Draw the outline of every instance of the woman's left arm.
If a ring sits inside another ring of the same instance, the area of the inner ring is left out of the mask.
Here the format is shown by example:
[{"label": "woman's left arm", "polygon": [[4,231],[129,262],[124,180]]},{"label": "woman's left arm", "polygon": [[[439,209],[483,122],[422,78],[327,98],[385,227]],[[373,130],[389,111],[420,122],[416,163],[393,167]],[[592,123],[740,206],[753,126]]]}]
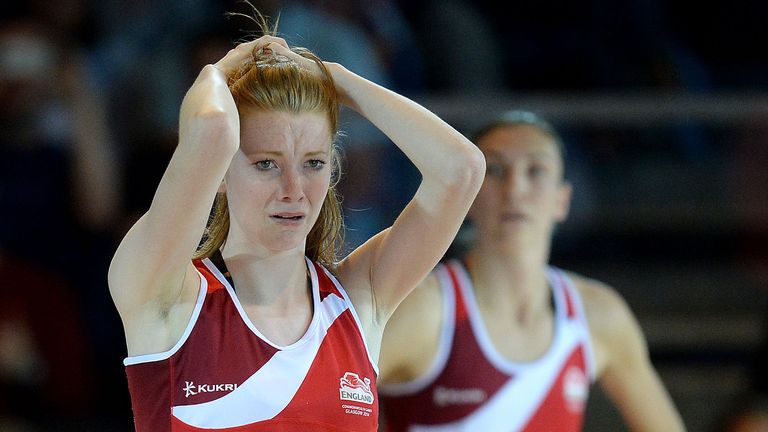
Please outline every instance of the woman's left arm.
[{"label": "woman's left arm", "polygon": [[413,101],[367,80],[334,63],[325,63],[333,77],[342,102],[369,120],[392,140],[414,164],[422,175],[422,181],[415,195],[398,217],[392,226],[375,236],[351,254],[340,264],[339,275],[350,289],[369,291],[373,305],[374,319],[382,326],[397,306],[430,271],[444,254],[454,238],[483,181],[485,170],[485,160],[480,150],[460,133],[430,111]]},{"label": "woman's left arm", "polygon": [[650,359],[648,347],[641,328],[629,307],[617,292],[605,286],[594,286],[582,291],[593,343],[596,350],[598,380],[603,390],[621,414],[629,430],[639,432],[667,431],[674,432],[684,432],[685,427],[680,415]]}]

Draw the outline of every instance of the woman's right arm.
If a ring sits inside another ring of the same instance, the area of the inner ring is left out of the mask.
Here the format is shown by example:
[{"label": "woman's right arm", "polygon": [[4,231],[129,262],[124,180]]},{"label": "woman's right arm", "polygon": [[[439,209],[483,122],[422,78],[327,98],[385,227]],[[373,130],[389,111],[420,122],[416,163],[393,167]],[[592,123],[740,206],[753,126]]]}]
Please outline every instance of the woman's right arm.
[{"label": "woman's right arm", "polygon": [[161,316],[179,299],[187,272],[191,269],[190,261],[202,236],[214,198],[232,158],[239,146],[239,121],[237,109],[228,87],[226,73],[240,64],[250,50],[244,44],[230,52],[215,65],[205,66],[185,96],[180,109],[179,140],[177,147],[159,184],[149,209],[126,234],[113,257],[108,274],[110,292],[128,330],[130,321],[149,315]]}]

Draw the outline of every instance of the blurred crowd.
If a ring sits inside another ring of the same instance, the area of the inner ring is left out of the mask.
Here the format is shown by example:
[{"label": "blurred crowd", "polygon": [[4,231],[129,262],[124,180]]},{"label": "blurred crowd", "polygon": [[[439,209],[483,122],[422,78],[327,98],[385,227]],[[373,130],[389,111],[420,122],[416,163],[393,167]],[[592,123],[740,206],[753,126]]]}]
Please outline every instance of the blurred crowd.
[{"label": "blurred crowd", "polygon": [[[107,289],[106,270],[118,240],[147,207],[175,145],[178,108],[184,93],[203,65],[217,60],[255,27],[244,17],[225,17],[225,11],[252,13],[247,3],[223,0],[62,0],[55,2],[30,0],[0,5],[0,295],[0,430],[131,430],[131,413],[122,362],[125,352],[121,325]],[[553,91],[673,90],[703,93],[717,91],[768,90],[768,58],[754,41],[765,40],[763,19],[768,13],[768,3],[756,1],[709,3],[674,1],[621,0],[509,2],[442,0],[401,1],[391,0],[264,0],[251,3],[267,15],[280,17],[279,32],[290,44],[308,47],[327,60],[338,61],[366,78],[415,98],[427,94]],[[350,179],[342,191],[349,246],[390,224],[417,184],[417,173],[383,135],[349,111],[342,116],[344,172]],[[763,161],[768,161],[765,125],[745,132],[734,181],[745,185],[766,184]],[[676,133],[679,157],[705,157],[713,152],[711,138],[694,125],[684,124]],[[768,203],[765,188],[743,187],[744,200]],[[754,389],[766,391],[765,360],[755,361],[761,377]],[[754,217],[751,222],[768,240],[768,224]],[[765,255],[747,253],[758,268],[766,269]],[[571,158],[586,152],[576,141]],[[744,246],[751,252],[765,246],[747,242]],[[621,151],[606,143],[599,152]]]}]

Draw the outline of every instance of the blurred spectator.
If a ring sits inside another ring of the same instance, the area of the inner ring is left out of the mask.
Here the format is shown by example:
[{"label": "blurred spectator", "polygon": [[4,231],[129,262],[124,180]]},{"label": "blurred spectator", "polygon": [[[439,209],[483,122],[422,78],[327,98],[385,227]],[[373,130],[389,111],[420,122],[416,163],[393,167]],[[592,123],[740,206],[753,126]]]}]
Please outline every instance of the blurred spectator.
[{"label": "blurred spectator", "polygon": [[95,43],[96,32],[94,10],[94,2],[87,0],[59,0],[55,2],[44,0],[29,0],[22,3],[25,13],[33,17],[40,25],[46,29],[46,34],[53,40],[66,47],[76,47],[92,49]]},{"label": "blurred spectator", "polygon": [[504,42],[492,27],[488,16],[472,2],[457,0],[431,0],[423,2],[418,15],[415,27],[419,29],[417,37],[425,59],[430,89],[448,92],[463,92],[486,93],[502,90],[505,86],[504,58],[506,54]]},{"label": "blurred spectator", "polygon": [[223,10],[214,9],[214,2],[209,0],[182,0],[134,1],[106,0],[92,3],[98,24],[96,31],[95,61],[99,81],[104,83],[110,102],[109,110],[121,148],[129,148],[138,140],[147,138],[146,134],[159,130],[175,131],[179,105],[186,90],[185,83],[177,74],[182,69],[189,34],[197,34],[200,30],[209,26],[211,17],[223,20]]},{"label": "blurred spectator", "polygon": [[[39,274],[43,280],[27,290],[23,284],[3,286],[4,294],[25,308],[20,317],[11,321],[12,328],[28,325],[32,326],[20,340],[34,341],[27,345],[44,354],[42,364],[53,369],[61,365],[65,368],[50,375],[67,377],[74,389],[84,385],[77,370],[67,371],[67,362],[49,354],[56,349],[46,345],[53,338],[72,347],[73,357],[95,383],[106,383],[105,391],[87,390],[102,396],[92,402],[109,404],[112,386],[103,377],[111,371],[122,373],[118,364],[110,369],[111,356],[125,348],[114,337],[120,326],[106,286],[106,270],[112,245],[112,230],[120,212],[117,158],[111,146],[111,135],[105,117],[104,103],[87,67],[81,46],[58,33],[49,34],[36,17],[20,17],[0,24],[0,206],[5,210],[0,215],[0,244],[6,255],[27,263],[26,273]],[[86,345],[93,356],[82,362],[83,352],[75,344]],[[60,302],[59,310],[46,312],[49,302]],[[78,329],[79,315],[85,318],[85,329]],[[30,314],[39,314],[47,320],[30,320]],[[47,325],[43,333],[35,326],[43,323]],[[67,329],[49,325],[59,323]],[[58,276],[43,277],[47,272]],[[26,306],[34,303],[38,310]]]},{"label": "blurred spectator", "polygon": [[309,48],[330,61],[339,61],[356,73],[376,83],[407,94],[423,92],[423,63],[422,54],[415,42],[415,32],[405,19],[396,2],[392,0],[377,0],[366,2],[351,0],[291,0],[275,6],[272,14],[280,19],[278,30],[280,35],[290,42]]},{"label": "blurred spectator", "polygon": [[32,21],[16,21],[4,24],[0,30],[0,143],[2,170],[0,198],[4,208],[14,208],[14,212],[3,212],[0,233],[7,247],[22,255],[38,258],[44,262],[66,270],[62,249],[72,247],[79,235],[78,228],[96,231],[109,229],[117,212],[119,198],[116,191],[115,158],[109,147],[109,133],[103,114],[103,105],[96,92],[87,85],[91,82],[78,51],[64,49],[45,35],[45,30]]},{"label": "blurred spectator", "polygon": [[[142,138],[135,141],[124,153],[123,187],[122,194],[125,213],[117,228],[117,237],[122,238],[130,227],[148,210],[159,182],[177,145],[178,136],[175,130],[157,128],[144,131]],[[182,62],[185,66],[186,74],[179,75],[179,79],[186,86],[191,86],[200,70],[207,64],[214,62],[223,57],[235,44],[234,32],[223,23],[209,28],[204,28],[189,38],[190,42],[185,45]]]},{"label": "blurred spectator", "polygon": [[91,413],[95,387],[91,376],[92,372],[81,309],[73,295],[73,291],[63,277],[44,268],[4,254],[0,244],[0,278],[3,282],[0,292],[0,430],[10,430],[13,424],[44,427],[48,430],[57,430],[83,423]]}]

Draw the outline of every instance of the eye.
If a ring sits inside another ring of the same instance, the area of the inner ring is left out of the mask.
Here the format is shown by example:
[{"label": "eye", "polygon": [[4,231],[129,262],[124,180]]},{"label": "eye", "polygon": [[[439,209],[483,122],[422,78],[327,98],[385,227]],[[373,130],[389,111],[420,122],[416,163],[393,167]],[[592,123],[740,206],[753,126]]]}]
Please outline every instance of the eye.
[{"label": "eye", "polygon": [[276,164],[274,160],[272,160],[266,159],[268,160],[263,160],[253,163],[253,165],[255,165],[257,169],[266,171],[271,169],[276,168]]},{"label": "eye", "polygon": [[529,177],[534,178],[538,178],[543,176],[548,172],[548,168],[545,165],[541,164],[534,164],[530,166],[529,165],[528,171]]},{"label": "eye", "polygon": [[305,166],[310,169],[318,171],[323,169],[323,168],[326,164],[326,162],[322,160],[316,159],[312,159],[305,162]]},{"label": "eye", "polygon": [[500,164],[496,163],[491,163],[487,165],[486,172],[486,176],[496,178],[503,178],[506,174],[506,167]]}]

